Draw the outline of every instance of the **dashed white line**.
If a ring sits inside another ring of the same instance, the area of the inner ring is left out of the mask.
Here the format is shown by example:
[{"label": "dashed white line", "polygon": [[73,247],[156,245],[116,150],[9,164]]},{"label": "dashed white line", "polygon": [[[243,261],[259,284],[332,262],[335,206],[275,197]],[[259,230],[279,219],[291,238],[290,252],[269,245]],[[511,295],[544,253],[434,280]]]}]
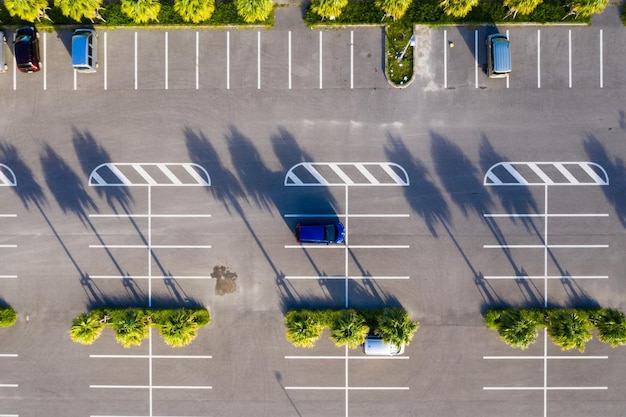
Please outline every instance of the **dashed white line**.
[{"label": "dashed white line", "polygon": [[0,357],[18,357],[18,354],[0,354]]},{"label": "dashed white line", "polygon": [[519,391],[528,390],[548,390],[546,391],[555,390],[606,390],[609,388],[605,386],[589,387],[574,387],[576,386],[568,387],[561,387],[557,386],[553,387],[529,386],[526,387],[522,386],[516,387],[483,387],[483,390],[508,390],[512,391],[521,390]]},{"label": "dashed white line", "polygon": [[184,390],[208,390],[212,389],[212,386],[175,386],[139,385],[98,385],[94,384],[89,386],[90,388],[101,389],[154,389],[161,389]]},{"label": "dashed white line", "polygon": [[610,215],[606,213],[599,213],[595,214],[591,213],[587,214],[583,213],[579,214],[533,214],[530,213],[526,214],[484,214],[483,217],[496,218],[533,218],[542,217],[540,218],[549,217],[571,218],[586,217],[607,217]]},{"label": "dashed white line", "polygon": [[[148,244],[136,245],[125,245],[107,244],[102,245],[89,245],[89,248],[99,248],[122,249],[195,249],[210,249],[212,245],[152,245]],[[0,246],[0,247],[18,247],[16,246]]]},{"label": "dashed white line", "polygon": [[[17,60],[13,59],[13,90],[15,91],[17,88],[17,66],[16,61]],[[13,42],[12,44],[13,56],[15,56],[15,43],[16,35],[14,31],[13,36]]]},{"label": "dashed white line", "polygon": [[163,279],[174,279],[179,280],[183,279],[188,280],[195,280],[214,279],[210,276],[194,275],[187,276],[183,275],[165,275],[159,276],[151,275],[153,276],[141,275],[89,275],[89,278],[94,279],[114,279],[118,280],[123,279],[150,279],[154,278]]},{"label": "dashed white line", "polygon": [[383,391],[400,390],[409,390],[409,387],[374,387],[376,386],[368,387],[356,387],[352,386],[347,388],[343,386],[331,387],[333,386],[326,387],[322,386],[312,387],[306,387],[288,386],[284,389],[291,390],[352,390],[379,390]]},{"label": "dashed white line", "polygon": [[531,276],[521,275],[519,276],[513,275],[509,276],[485,276],[482,278],[489,280],[512,280],[535,279],[547,279],[552,280],[559,279],[557,280],[578,279],[607,279],[610,277],[607,275],[591,275],[585,276],[581,275],[577,276],[559,276],[557,275],[553,276],[535,275]]},{"label": "dashed white line", "polygon": [[73,89],[76,90],[77,90],[77,73],[76,69],[73,69]]},{"label": "dashed white line", "polygon": [[[0,279],[16,279],[17,277],[17,275],[0,275]],[[3,356],[1,355],[0,355],[1,358]]]},{"label": "dashed white line", "polygon": [[[196,355],[198,356],[190,355],[152,355],[152,359],[212,359],[212,356],[202,355]],[[88,356],[91,358],[103,358],[112,359],[110,358],[119,359],[145,359],[149,358],[149,355],[117,355],[97,354],[93,354]]]},{"label": "dashed white line", "polygon": [[284,247],[287,249],[299,248],[304,249],[345,249],[346,246],[350,249],[406,249],[411,247],[408,245],[330,245],[319,244],[317,245],[285,245]]}]

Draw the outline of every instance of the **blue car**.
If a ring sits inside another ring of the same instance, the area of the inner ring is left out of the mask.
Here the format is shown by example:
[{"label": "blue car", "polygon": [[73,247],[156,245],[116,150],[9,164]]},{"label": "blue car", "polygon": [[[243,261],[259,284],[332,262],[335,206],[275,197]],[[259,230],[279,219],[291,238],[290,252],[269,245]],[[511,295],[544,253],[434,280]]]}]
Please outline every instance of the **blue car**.
[{"label": "blue car", "polygon": [[324,224],[304,224],[298,223],[296,226],[296,238],[299,243],[321,243],[328,244],[332,243],[339,244],[344,242],[345,236],[345,229],[342,223]]}]

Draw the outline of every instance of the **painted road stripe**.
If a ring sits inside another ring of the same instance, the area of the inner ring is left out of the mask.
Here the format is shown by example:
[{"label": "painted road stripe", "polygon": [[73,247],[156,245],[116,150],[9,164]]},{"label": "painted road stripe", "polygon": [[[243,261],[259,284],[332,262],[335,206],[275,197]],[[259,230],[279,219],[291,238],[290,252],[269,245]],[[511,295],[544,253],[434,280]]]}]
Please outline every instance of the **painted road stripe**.
[{"label": "painted road stripe", "polygon": [[107,57],[108,52],[107,45],[107,36],[108,32],[104,31],[103,48],[103,60],[104,58],[103,67],[104,72],[103,76],[104,80],[103,82],[104,84],[103,86],[104,90],[108,90],[108,83],[107,78],[108,74]]},{"label": "painted road stripe", "polygon": [[323,53],[322,41],[323,39],[323,33],[321,30],[319,33],[319,88],[322,89],[323,87]]},{"label": "painted road stripe", "polygon": [[490,360],[536,360],[540,359],[541,360],[545,359],[554,360],[573,360],[596,359],[608,359],[608,356],[546,356],[548,357],[540,356],[483,356],[483,359]]},{"label": "painted road stripe", "polygon": [[509,390],[513,391],[518,390],[549,390],[547,391],[554,390],[606,390],[609,388],[605,386],[604,387],[600,386],[592,387],[594,386],[586,387],[549,387],[544,387],[539,386],[533,387],[528,387],[483,387],[483,390]]},{"label": "painted road stripe", "polygon": [[285,276],[284,279],[291,280],[302,280],[317,279],[340,280],[344,279],[361,280],[367,280],[371,279],[380,280],[407,280],[411,278],[408,276]]},{"label": "painted road stripe", "polygon": [[474,30],[474,46],[475,66],[475,88],[478,88],[478,69],[479,65],[478,46],[478,30]]},{"label": "painted road stripe", "polygon": [[76,69],[73,69],[73,89],[76,90],[77,90],[77,73]]},{"label": "painted road stripe", "polygon": [[138,37],[138,33],[134,31],[134,89],[137,90],[138,88]]},{"label": "painted road stripe", "polygon": [[16,384],[0,384],[0,388],[16,388],[20,385]]},{"label": "painted road stripe", "polygon": [[600,88],[603,88],[603,31],[604,30],[600,29],[599,33],[600,41],[599,39],[600,57]]},{"label": "painted road stripe", "polygon": [[161,389],[184,390],[209,390],[213,388],[210,386],[174,386],[136,385],[97,385],[93,384],[95,385],[90,385],[90,388],[101,389],[156,389]]},{"label": "painted road stripe", "polygon": [[[509,79],[510,81],[510,73],[506,73],[506,88],[508,89],[510,84]],[[509,30],[507,28],[506,35],[507,39],[510,40],[509,34]]]},{"label": "painted road stripe", "polygon": [[226,88],[230,90],[230,33],[228,30],[226,33],[227,36],[226,41],[226,84],[227,84]]},{"label": "painted road stripe", "polygon": [[44,35],[43,42],[43,90],[47,90],[47,37],[47,31],[42,34]]},{"label": "painted road stripe", "polygon": [[150,214],[152,215],[144,214],[89,214],[88,217],[93,218],[145,218],[149,217],[156,218],[209,218],[213,216],[209,214]]},{"label": "painted road stripe", "polygon": [[182,279],[201,280],[209,280],[214,278],[210,276],[199,276],[171,275],[89,275],[89,279],[114,279],[118,280],[122,279],[131,279],[135,280],[140,279],[163,279],[165,280],[170,279],[174,279],[178,280]]},{"label": "painted road stripe", "polygon": [[[17,275],[0,275],[0,279],[16,279],[17,277]],[[1,358],[3,356],[1,355],[0,355]]]},{"label": "painted road stripe", "polygon": [[157,182],[153,179],[151,175],[148,174],[140,164],[132,164],[132,166],[137,172],[146,182],[148,185],[152,186],[157,185]]},{"label": "painted road stripe", "polygon": [[[407,356],[348,356],[347,359],[351,360],[407,360],[411,358]],[[345,355],[340,356],[285,356],[285,360],[286,359],[300,360],[298,359],[306,360],[342,360],[346,359]]]},{"label": "painted road stripe", "polygon": [[527,248],[532,249],[539,248],[543,249],[548,248],[608,248],[610,245],[560,245],[549,244],[545,245],[483,245],[484,248],[490,248],[488,249],[497,248],[501,249],[506,248],[516,248],[514,249],[523,248]]},{"label": "painted road stripe", "polygon": [[353,89],[354,87],[354,34],[351,30],[350,41],[350,88]]},{"label": "painted road stripe", "polygon": [[167,30],[165,33],[165,37],[164,41],[165,43],[164,47],[165,51],[165,55],[164,59],[165,63],[165,90],[169,90],[169,85],[168,81],[169,77],[169,71],[168,60],[169,52],[168,50],[169,38]]},{"label": "painted road stripe", "polygon": [[532,214],[483,214],[483,217],[494,218],[500,218],[498,217],[507,218],[541,218],[546,217],[567,218],[590,217],[607,217],[610,215],[608,213],[586,214],[585,213],[577,214]]},{"label": "painted road stripe", "polygon": [[285,245],[284,247],[287,249],[299,248],[304,249],[326,249],[330,248],[335,249],[345,249],[346,246],[350,249],[406,249],[411,247],[408,245],[337,245],[333,246],[329,245]]},{"label": "painted road stripe", "polygon": [[337,387],[305,387],[289,386],[284,389],[291,390],[350,390],[405,390],[409,390],[409,387],[347,387],[343,386]]},{"label": "painted road stripe", "polygon": [[11,245],[7,244],[8,245],[0,245],[0,248],[17,248],[17,245],[15,244]]},{"label": "painted road stripe", "polygon": [[[409,218],[411,214],[349,214],[349,218]],[[346,214],[284,214],[283,216],[286,218],[298,218],[302,217],[309,218],[314,218],[318,217],[323,218],[346,217]]]},{"label": "painted road stripe", "polygon": [[17,214],[0,214],[0,218],[10,218],[17,217]]},{"label": "painted road stripe", "polygon": [[0,357],[18,357],[18,354],[0,354]]},{"label": "painted road stripe", "polygon": [[195,72],[196,90],[200,89],[199,88],[199,67],[200,69],[199,58],[200,54],[199,49],[199,33],[200,32],[196,31],[196,35],[195,56],[195,66],[196,64]]},{"label": "painted road stripe", "polygon": [[538,29],[537,32],[537,88],[541,88],[541,81],[540,62],[540,44],[541,38],[540,33],[540,29]]},{"label": "painted road stripe", "polygon": [[[16,61],[17,60],[13,59],[13,90],[15,91],[17,88],[17,68]],[[15,56],[15,44],[16,34],[14,31],[13,35],[12,50],[14,58]]]},{"label": "painted road stripe", "polygon": [[292,89],[292,40],[291,31],[288,31],[288,89]]},{"label": "painted road stripe", "polygon": [[[193,355],[152,355],[152,358],[157,359],[212,359],[212,356],[202,355],[195,356]],[[97,354],[93,354],[88,356],[91,358],[114,358],[145,359],[151,357],[148,355],[115,355]]]},{"label": "painted road stripe", "polygon": [[336,163],[329,163],[328,165],[337,175],[341,180],[343,180],[346,185],[353,185],[354,183],[350,177],[342,170],[339,167]]},{"label": "painted road stripe", "polygon": [[444,58],[444,89],[447,89],[447,61],[448,47],[447,34],[447,30],[444,30]]},{"label": "painted road stripe", "polygon": [[609,275],[601,275],[593,276],[595,275],[582,276],[584,275],[576,276],[536,276],[538,275],[530,276],[517,276],[513,275],[511,276],[483,276],[483,279],[494,280],[506,280],[536,279],[557,279],[561,280],[574,279],[609,279]]},{"label": "painted road stripe", "polygon": [[89,245],[89,248],[113,248],[136,249],[149,249],[147,248],[158,249],[210,249],[212,245]]},{"label": "painted road stripe", "polygon": [[572,44],[571,29],[569,29],[568,32],[568,64],[569,84],[569,88],[572,88]]},{"label": "painted road stripe", "polygon": [[182,185],[182,183],[178,178],[165,164],[160,163],[156,165],[161,171],[162,173],[166,175],[171,182],[175,185]]}]

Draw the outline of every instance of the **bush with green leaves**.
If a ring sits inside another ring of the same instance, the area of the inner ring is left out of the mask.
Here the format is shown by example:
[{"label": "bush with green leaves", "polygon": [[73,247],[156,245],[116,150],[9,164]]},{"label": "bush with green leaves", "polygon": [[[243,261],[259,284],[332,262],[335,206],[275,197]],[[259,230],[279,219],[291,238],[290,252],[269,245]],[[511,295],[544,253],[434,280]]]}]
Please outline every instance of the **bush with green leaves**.
[{"label": "bush with green leaves", "polygon": [[342,309],[338,310],[331,309],[321,310],[290,310],[285,314],[286,339],[297,347],[313,348],[325,328],[330,330],[330,337],[337,346],[342,346],[346,345],[350,348],[355,348],[363,344],[368,333],[373,333],[381,336],[386,343],[399,345],[403,344],[408,345],[413,338],[414,334],[419,327],[419,323],[411,321],[406,310],[399,308],[382,308],[384,309],[372,310]]},{"label": "bush with green leaves", "polygon": [[570,350],[574,348],[578,349],[580,352],[584,352],[586,342],[592,339],[592,335],[591,330],[593,327],[588,315],[584,310],[560,309],[555,311],[551,312],[548,325],[548,335],[552,337],[554,344],[561,347],[562,350]]},{"label": "bush with green leaves", "polygon": [[402,18],[405,14],[409,7],[412,2],[411,0],[375,0],[374,4],[384,12],[386,17],[391,17],[394,21]]},{"label": "bush with green leaves", "polygon": [[4,5],[11,16],[15,16],[27,22],[33,22],[42,18],[48,18],[46,11],[49,9],[48,0],[5,0]]},{"label": "bush with green leaves", "polygon": [[343,10],[348,4],[348,0],[312,0],[310,7],[311,11],[320,16],[324,20],[328,19],[330,20],[334,20],[341,15]]},{"label": "bush with green leaves", "polygon": [[161,7],[161,3],[157,0],[121,0],[121,11],[134,21],[135,23],[142,24],[151,21],[158,21],[158,17]]},{"label": "bush with green leaves", "polygon": [[478,4],[478,0],[442,0],[439,4],[442,8],[445,14],[459,18],[465,17],[471,10],[474,7]]},{"label": "bush with green leaves", "polygon": [[83,313],[74,319],[70,328],[69,333],[73,341],[87,345],[92,344],[101,334],[104,328],[108,327],[114,331],[117,342],[125,347],[138,346],[148,337],[150,326],[158,329],[163,338],[165,343],[172,347],[181,347],[190,344],[197,336],[197,330],[209,324],[211,319],[209,310],[201,308],[160,309],[124,308],[97,308],[88,313]]},{"label": "bush with green leaves", "polygon": [[608,0],[572,0],[569,5],[570,7],[570,11],[567,16],[573,15],[576,17],[580,16],[585,17],[590,17],[594,14],[602,13],[608,4]]},{"label": "bush with green leaves", "polygon": [[524,349],[528,348],[531,344],[535,343],[538,335],[538,328],[543,327],[543,321],[534,310],[526,310],[514,308],[503,310],[491,310],[486,313],[485,318],[486,325],[491,329],[498,331],[499,337],[506,343],[513,347]]},{"label": "bush with green leaves", "polygon": [[185,22],[192,22],[197,24],[210,18],[215,10],[215,0],[174,0],[174,10],[179,13]]},{"label": "bush with green leaves", "polygon": [[607,343],[612,347],[615,347],[626,344],[626,319],[623,312],[611,308],[601,311],[599,314],[595,325],[598,331],[598,337],[600,341]]},{"label": "bush with green leaves", "polygon": [[234,0],[237,12],[243,19],[246,23],[263,22],[267,20],[272,12],[274,4],[272,0]]},{"label": "bush with green leaves", "polygon": [[17,314],[15,310],[8,306],[6,307],[0,307],[0,327],[11,327],[16,323],[17,319]]},{"label": "bush with green leaves", "polygon": [[103,20],[103,19],[99,12],[102,8],[103,0],[54,0],[54,6],[61,10],[62,14],[80,23],[84,18],[90,20],[93,24],[94,19]]}]

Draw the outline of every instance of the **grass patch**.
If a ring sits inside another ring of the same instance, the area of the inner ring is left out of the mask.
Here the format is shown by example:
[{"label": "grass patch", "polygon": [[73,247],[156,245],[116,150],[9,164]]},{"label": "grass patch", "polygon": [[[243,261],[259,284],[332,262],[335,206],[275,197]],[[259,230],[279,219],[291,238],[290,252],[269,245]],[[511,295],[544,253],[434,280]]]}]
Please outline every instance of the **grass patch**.
[{"label": "grass patch", "polygon": [[386,71],[388,79],[395,84],[400,86],[405,84],[413,78],[413,63],[414,59],[413,48],[410,41],[413,34],[413,26],[407,19],[402,19],[391,23],[387,26],[385,52],[386,50]]}]

